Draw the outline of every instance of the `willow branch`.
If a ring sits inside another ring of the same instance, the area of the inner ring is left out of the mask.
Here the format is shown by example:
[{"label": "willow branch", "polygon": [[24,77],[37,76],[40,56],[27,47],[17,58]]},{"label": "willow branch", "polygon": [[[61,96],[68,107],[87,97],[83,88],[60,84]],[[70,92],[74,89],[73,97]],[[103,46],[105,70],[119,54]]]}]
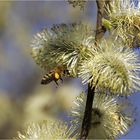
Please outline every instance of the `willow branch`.
[{"label": "willow branch", "polygon": [[88,91],[86,105],[85,110],[84,117],[82,125],[81,133],[80,138],[81,140],[85,140],[87,137],[89,132],[91,119],[92,107],[94,97],[95,91],[95,87],[91,88],[89,84],[88,87]]},{"label": "willow branch", "polygon": [[96,28],[96,32],[95,39],[97,44],[103,36],[106,31],[106,29],[102,24],[102,19],[104,15],[104,8],[105,2],[101,0],[96,0],[97,6],[97,19]]},{"label": "willow branch", "polygon": [[[95,91],[97,83],[96,83],[94,87],[91,87],[89,83],[88,87],[88,91],[86,105],[84,115],[81,131],[80,138],[81,140],[85,140],[87,138],[90,128],[91,121],[92,117],[91,119],[92,115],[91,117],[92,109],[92,107],[95,94]],[[102,18],[103,18],[105,13],[104,12],[104,6],[106,2],[106,4],[109,3],[109,0],[105,1],[107,2],[100,0],[96,0],[98,10],[97,13],[97,19],[96,30],[96,34],[95,36],[96,44],[94,45],[98,46],[97,44],[103,36],[106,31],[106,29],[102,24]]]}]

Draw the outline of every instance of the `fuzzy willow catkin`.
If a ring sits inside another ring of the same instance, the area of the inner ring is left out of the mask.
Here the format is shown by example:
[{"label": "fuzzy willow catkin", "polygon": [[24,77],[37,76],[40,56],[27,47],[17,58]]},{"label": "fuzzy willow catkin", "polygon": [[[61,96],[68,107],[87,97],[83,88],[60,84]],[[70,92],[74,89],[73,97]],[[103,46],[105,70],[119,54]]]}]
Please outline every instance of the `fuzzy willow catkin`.
[{"label": "fuzzy willow catkin", "polygon": [[108,18],[104,20],[103,19],[103,24],[107,29],[111,30],[112,35],[114,35],[117,39],[122,41],[129,47],[135,47],[139,45],[140,43],[140,38],[138,34],[139,34],[140,30],[140,1],[138,0],[137,3],[135,1],[127,0],[124,0],[120,1],[112,1],[110,2],[110,6],[106,6],[106,12],[108,16]]},{"label": "fuzzy willow catkin", "polygon": [[98,81],[97,86],[98,89],[102,91],[106,90],[113,94],[117,95],[126,96],[131,94],[135,91],[140,90],[140,80],[139,76],[140,68],[140,63],[138,54],[131,49],[122,47],[121,45],[116,43],[114,44],[112,41],[108,40],[109,41],[103,40],[99,45],[98,50],[97,50],[92,53],[88,57],[81,61],[81,66],[79,66],[79,75],[82,79],[83,83],[90,83],[92,87],[93,86],[95,85],[96,81]]},{"label": "fuzzy willow catkin", "polygon": [[77,74],[77,68],[79,60],[83,57],[84,57],[85,53],[86,52],[90,51],[94,42],[94,30],[93,26],[89,24],[79,23],[75,23],[71,24],[66,25],[66,24],[55,25],[50,29],[45,29],[39,33],[36,34],[33,39],[31,43],[32,51],[32,55],[36,63],[44,69],[48,71],[59,65],[66,65],[67,69],[70,71],[71,75],[75,77]]},{"label": "fuzzy willow catkin", "polygon": [[87,1],[88,0],[68,0],[69,4],[70,4],[74,7],[78,7],[77,6],[81,8],[82,9],[83,9]]},{"label": "fuzzy willow catkin", "polygon": [[47,121],[43,121],[36,123],[30,123],[27,127],[27,129],[25,129],[24,133],[20,133],[19,131],[18,136],[18,137],[14,139],[19,140],[48,140],[65,139],[65,140],[70,139],[76,140],[77,136],[77,134],[74,134],[75,128],[74,126],[68,126],[68,124],[61,121],[55,120],[45,120]]},{"label": "fuzzy willow catkin", "polygon": [[[88,137],[90,139],[114,139],[118,137],[127,133],[131,125],[133,124],[134,120],[134,111],[131,107],[131,103],[130,105],[129,102],[118,101],[117,99],[104,93],[97,93],[95,96],[95,97],[92,110],[92,117],[90,131]],[[81,123],[83,119],[84,115],[84,111],[86,103],[86,98],[87,98],[86,94],[82,92],[76,99],[72,108],[70,116],[71,116],[71,123],[72,123],[78,127],[76,128],[80,130],[82,123]],[[128,108],[129,112],[125,112]]]}]

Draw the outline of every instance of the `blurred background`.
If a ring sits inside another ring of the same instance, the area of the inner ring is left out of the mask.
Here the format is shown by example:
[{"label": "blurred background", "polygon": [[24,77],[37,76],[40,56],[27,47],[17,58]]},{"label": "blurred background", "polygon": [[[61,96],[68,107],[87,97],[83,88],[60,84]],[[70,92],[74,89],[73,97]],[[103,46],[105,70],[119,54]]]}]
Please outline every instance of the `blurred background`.
[{"label": "blurred background", "polygon": [[[68,120],[67,113],[71,108],[72,102],[75,98],[82,90],[87,88],[82,86],[80,79],[67,79],[57,87],[54,82],[53,82],[48,85],[40,85],[40,81],[43,75],[42,69],[36,65],[30,54],[31,52],[30,42],[34,34],[35,34],[45,27],[50,27],[54,24],[65,23],[69,23],[83,21],[87,21],[96,24],[96,3],[93,1],[89,1],[85,7],[84,11],[81,11],[80,8],[74,8],[65,1],[31,1],[0,1],[0,139],[16,137],[17,131],[22,130],[25,124],[31,121],[36,121],[45,119],[48,117],[60,118],[64,120]],[[121,138],[128,139],[140,139],[140,118],[138,114],[137,118],[138,118],[130,133]],[[137,93],[131,96],[132,103],[137,107],[137,112],[140,112],[140,103],[139,105],[140,94]]]}]

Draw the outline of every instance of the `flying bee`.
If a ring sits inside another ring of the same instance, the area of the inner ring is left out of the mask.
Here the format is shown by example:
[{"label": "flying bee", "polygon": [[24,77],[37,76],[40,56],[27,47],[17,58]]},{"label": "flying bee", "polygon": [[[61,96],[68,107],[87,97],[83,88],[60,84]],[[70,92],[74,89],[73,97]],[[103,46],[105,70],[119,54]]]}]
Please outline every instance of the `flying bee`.
[{"label": "flying bee", "polygon": [[63,81],[62,77],[69,76],[70,75],[68,70],[67,70],[63,67],[61,66],[59,66],[55,68],[48,73],[44,75],[44,76],[41,81],[41,84],[46,85],[44,84],[48,84],[53,81],[58,85],[58,80],[61,80],[63,83]]}]

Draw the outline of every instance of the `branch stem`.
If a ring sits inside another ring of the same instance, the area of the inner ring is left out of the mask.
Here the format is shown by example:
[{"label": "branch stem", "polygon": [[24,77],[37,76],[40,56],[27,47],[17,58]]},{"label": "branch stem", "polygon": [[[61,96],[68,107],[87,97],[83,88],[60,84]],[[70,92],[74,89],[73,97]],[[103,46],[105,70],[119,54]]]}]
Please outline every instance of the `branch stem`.
[{"label": "branch stem", "polygon": [[96,0],[97,6],[97,16],[96,31],[95,39],[96,41],[96,46],[100,40],[103,36],[106,31],[106,29],[102,24],[102,19],[104,15],[104,9],[105,1],[101,0]]},{"label": "branch stem", "polygon": [[95,87],[91,88],[89,84],[88,87],[88,91],[86,105],[84,115],[84,119],[83,120],[81,133],[80,138],[81,140],[85,140],[87,137],[89,132],[91,119],[92,107],[93,102],[95,93]]},{"label": "branch stem", "polygon": [[[81,132],[80,137],[81,140],[86,140],[87,137],[90,129],[90,127],[92,116],[91,117],[92,113],[93,101],[94,99],[96,86],[98,82],[98,80],[97,78],[96,84],[92,88],[90,84],[88,84],[88,91],[86,105],[85,109],[84,116],[82,124]],[[102,24],[102,18],[103,18],[105,13],[104,12],[104,7],[105,3],[107,3],[105,4],[109,3],[110,0],[106,0],[107,1],[103,0],[96,0],[98,10],[97,11],[97,22],[96,27],[95,42],[96,42],[95,45],[98,46],[98,43],[103,36],[106,31],[106,29]]]}]

